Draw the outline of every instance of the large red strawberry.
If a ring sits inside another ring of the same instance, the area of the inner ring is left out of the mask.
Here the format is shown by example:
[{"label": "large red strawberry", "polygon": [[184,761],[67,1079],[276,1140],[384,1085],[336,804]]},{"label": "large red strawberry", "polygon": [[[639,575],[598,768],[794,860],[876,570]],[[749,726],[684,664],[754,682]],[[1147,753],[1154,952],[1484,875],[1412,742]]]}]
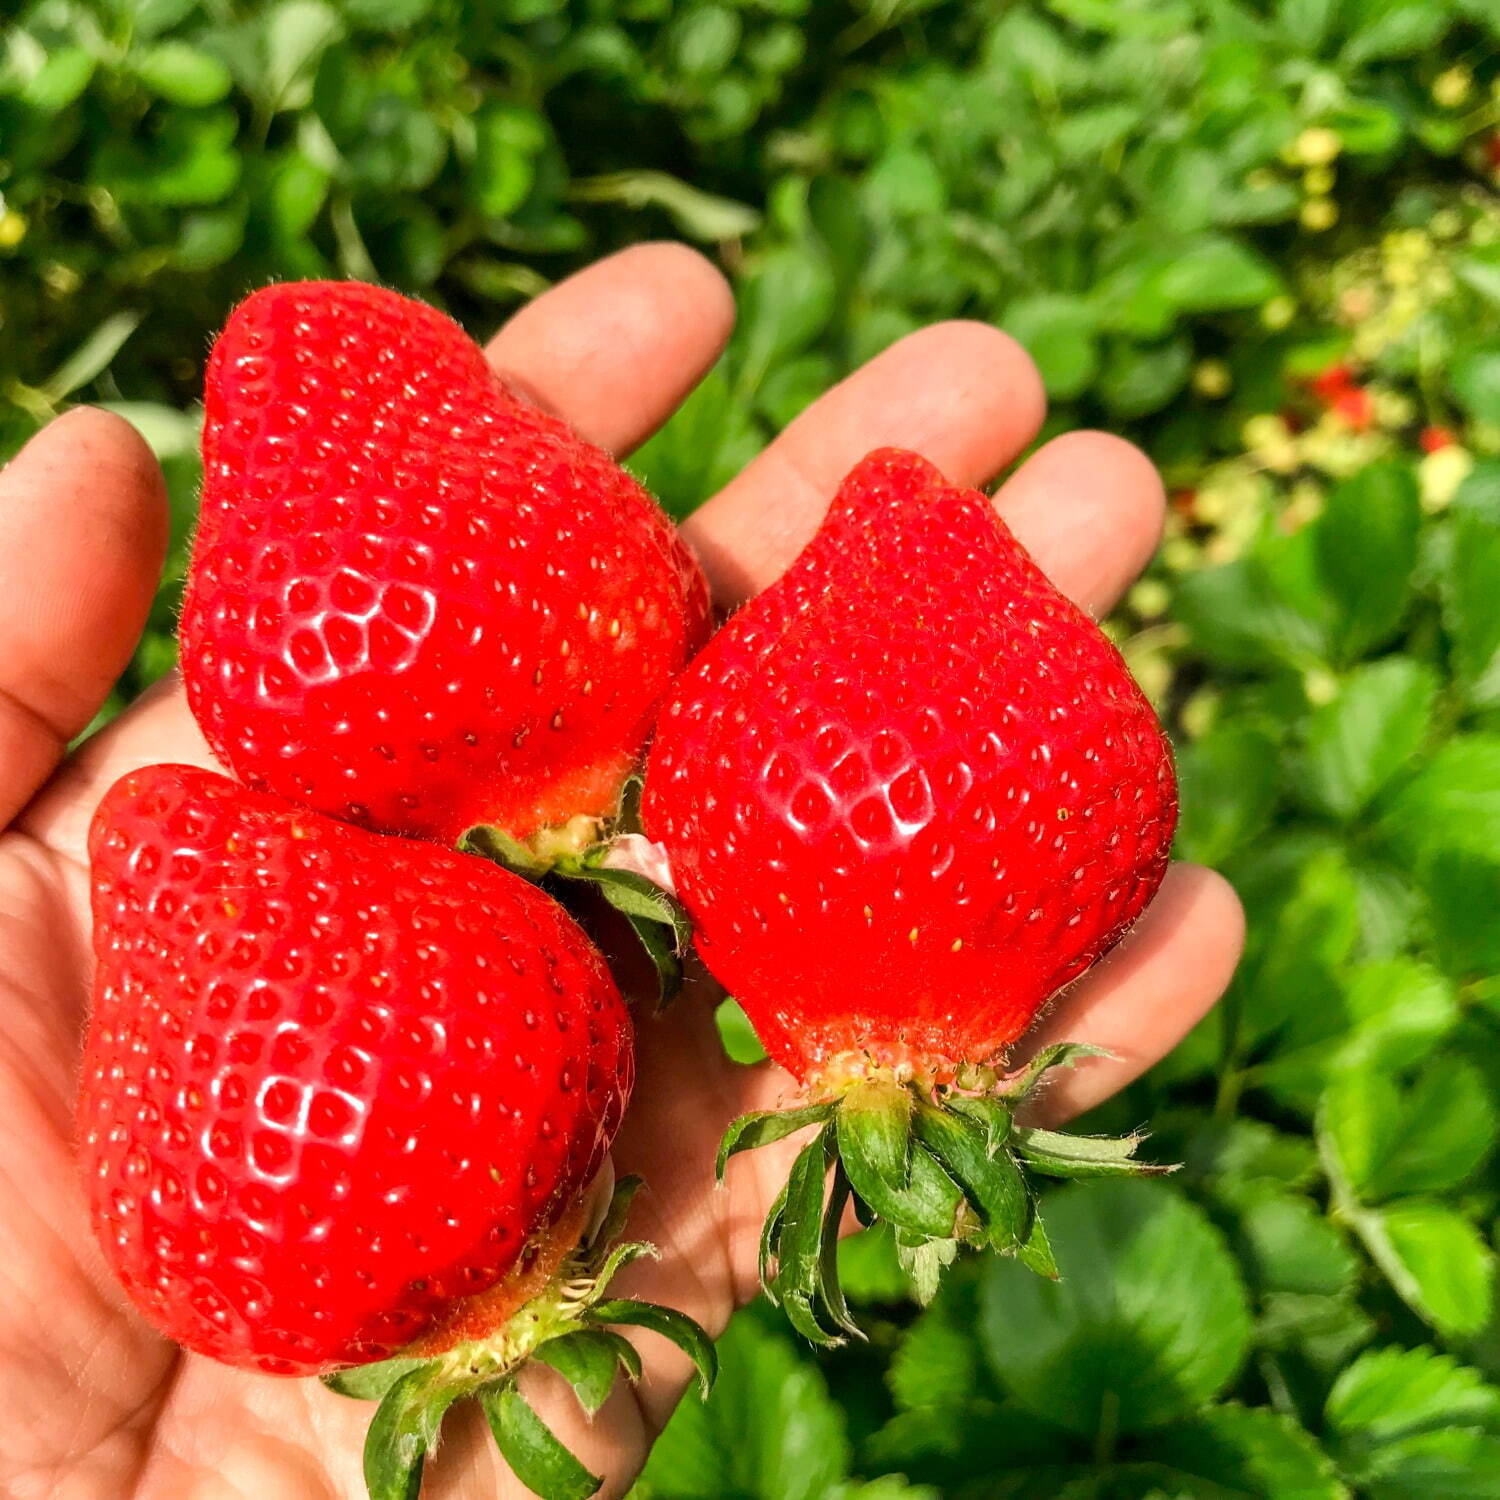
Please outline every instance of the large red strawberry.
[{"label": "large red strawberry", "polygon": [[218,756],[246,782],[370,828],[453,842],[469,825],[491,824],[522,841],[571,822],[577,838],[615,806],[671,678],[707,634],[708,602],[703,576],[662,511],[618,465],[555,418],[514,396],[455,322],[426,305],[369,285],[313,282],[268,286],[237,307],[217,341],[207,369],[204,494],[181,626],[182,668],[192,710]]},{"label": "large red strawberry", "polygon": [[[412,1376],[404,1410],[426,1413],[468,1392],[513,1401],[514,1371],[545,1329],[553,1336],[584,1329],[600,1290],[580,1292],[602,1270],[601,1247],[579,1245],[589,1210],[584,1191],[598,1173],[632,1087],[634,1046],[628,1012],[596,949],[551,897],[489,863],[429,845],[386,839],[247,790],[203,769],[163,765],[125,776],[103,799],[90,834],[97,972],[77,1119],[93,1224],[109,1264],[141,1312],[161,1331],[198,1354],[275,1373],[308,1374],[407,1356],[353,1378],[360,1395]],[[376,1424],[372,1441],[390,1439],[390,1422]],[[565,1286],[571,1312],[553,1317]],[[551,1310],[541,1323],[520,1304]]]},{"label": "large red strawberry", "polygon": [[908,1247],[975,1237],[1046,1263],[1011,1147],[1036,1157],[1070,1148],[1012,1126],[1014,1091],[1001,1093],[1005,1051],[1049,999],[1105,953],[1135,920],[1161,882],[1175,823],[1175,784],[1169,747],[1149,706],[1099,628],[1054,588],[978,492],[954,488],[917,455],[881,450],[848,475],[821,530],[784,578],[732,620],[680,680],[664,712],[648,762],[643,813],[648,834],[664,846],[704,962],[746,1009],[771,1054],[804,1084],[808,1108],[736,1126],[726,1152],[816,1120],[827,1127],[806,1152],[781,1221],[781,1292],[806,1328],[844,1320],[835,1289],[820,1279],[815,1213],[795,1195],[822,1191],[824,1150],[842,1155],[833,1197],[850,1190],[901,1229]]}]

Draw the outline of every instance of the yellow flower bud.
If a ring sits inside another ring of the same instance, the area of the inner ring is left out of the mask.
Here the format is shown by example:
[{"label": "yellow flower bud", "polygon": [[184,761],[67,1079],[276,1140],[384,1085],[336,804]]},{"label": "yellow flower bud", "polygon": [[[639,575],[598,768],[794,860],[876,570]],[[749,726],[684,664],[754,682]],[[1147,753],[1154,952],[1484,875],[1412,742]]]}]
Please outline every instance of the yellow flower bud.
[{"label": "yellow flower bud", "polygon": [[1298,161],[1305,166],[1327,165],[1335,160],[1343,150],[1343,142],[1337,132],[1327,127],[1310,127],[1299,134],[1294,147]]},{"label": "yellow flower bud", "polygon": [[1305,200],[1302,205],[1299,216],[1302,226],[1312,232],[1322,232],[1332,227],[1338,218],[1338,208],[1331,198],[1323,197],[1315,197]]},{"label": "yellow flower bud", "polygon": [[1463,65],[1456,65],[1442,72],[1434,81],[1431,88],[1432,99],[1443,109],[1456,109],[1464,103],[1472,90],[1473,78],[1471,71]]},{"label": "yellow flower bud", "polygon": [[1197,393],[1210,399],[1220,399],[1229,393],[1232,385],[1232,377],[1228,366],[1219,359],[1201,360],[1192,373],[1192,386]]},{"label": "yellow flower bud", "polygon": [[25,216],[14,210],[6,210],[0,213],[0,250],[10,250],[18,246],[25,237],[29,226]]},{"label": "yellow flower bud", "polygon": [[1440,511],[1448,506],[1459,486],[1473,469],[1474,459],[1469,450],[1455,443],[1424,456],[1418,467],[1418,477],[1423,508],[1430,512]]}]

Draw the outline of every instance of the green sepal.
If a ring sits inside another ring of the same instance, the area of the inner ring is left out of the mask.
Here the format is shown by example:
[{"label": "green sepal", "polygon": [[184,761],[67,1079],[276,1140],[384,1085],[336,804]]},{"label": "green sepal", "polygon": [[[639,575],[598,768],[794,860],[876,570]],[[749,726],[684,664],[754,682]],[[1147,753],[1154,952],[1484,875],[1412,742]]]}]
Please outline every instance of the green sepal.
[{"label": "green sepal", "polygon": [[951,1089],[907,1081],[888,1073],[864,1077],[838,1096],[793,1110],[745,1115],[733,1123],[720,1146],[718,1174],[732,1154],[776,1141],[814,1124],[822,1127],[802,1149],[762,1228],[759,1261],[761,1282],[771,1303],[782,1307],[794,1327],[816,1345],[830,1345],[857,1331],[838,1285],[836,1248],[840,1225],[849,1206],[864,1226],[883,1219],[893,1225],[898,1258],[923,1304],[935,1294],[943,1271],[963,1244],[982,1245],[1013,1257],[1041,1276],[1056,1280],[1058,1272],[1028,1172],[1055,1177],[1162,1174],[1177,1168],[1135,1160],[1143,1134],[1116,1139],[1070,1135],[1016,1124],[1015,1107],[1050,1071],[1105,1054],[1096,1047],[1062,1043],[1046,1048],[1025,1070],[1002,1081],[988,1068],[968,1069]]},{"label": "green sepal", "polygon": [[604,1297],[610,1279],[628,1262],[656,1251],[644,1241],[618,1241],[640,1178],[621,1178],[596,1229],[563,1263],[545,1289],[496,1332],[425,1359],[401,1357],[333,1373],[324,1382],[339,1394],[380,1400],[365,1446],[365,1472],[371,1500],[414,1500],[420,1488],[423,1462],[437,1438],[446,1410],[457,1401],[476,1396],[483,1403],[502,1453],[523,1482],[547,1500],[566,1500],[593,1494],[601,1482],[572,1457],[516,1392],[516,1375],[530,1359],[549,1366],[568,1379],[585,1411],[591,1415],[603,1405],[621,1369],[632,1380],[641,1377],[641,1357],[628,1341],[604,1325],[614,1322],[638,1324],[665,1334],[693,1357],[706,1396],[717,1367],[709,1336],[687,1315],[648,1303]]},{"label": "green sepal", "polygon": [[904,1185],[894,1180],[889,1170],[892,1162],[888,1139],[888,1121],[878,1119],[872,1111],[853,1107],[855,1094],[851,1094],[836,1115],[839,1153],[853,1190],[879,1217],[913,1233],[933,1237],[953,1237],[958,1231],[964,1205],[964,1193],[929,1152],[910,1140],[910,1112],[902,1128],[907,1136],[907,1179]]},{"label": "green sepal", "polygon": [[1008,1141],[1014,1126],[1014,1117],[1008,1105],[993,1096],[966,1097],[960,1094],[945,1098],[944,1105],[949,1111],[973,1121],[983,1128],[986,1153],[993,1155]]},{"label": "green sepal", "polygon": [[481,1391],[480,1398],[494,1438],[509,1467],[523,1484],[545,1500],[586,1500],[600,1489],[603,1479],[592,1474],[555,1436],[517,1389],[512,1379]]},{"label": "green sepal", "polygon": [[652,962],[658,979],[658,1006],[666,1006],[680,991],[683,980],[683,959],[692,938],[692,925],[683,906],[669,893],[639,872],[603,865],[591,853],[580,860],[562,862],[556,872],[564,878],[593,884],[605,901],[624,916]]},{"label": "green sepal", "polygon": [[1008,1149],[991,1150],[988,1126],[969,1117],[922,1101],[916,1107],[913,1123],[917,1139],[934,1154],[960,1186],[969,1205],[976,1210],[983,1229],[971,1237],[998,1250],[1010,1250],[1024,1241],[1029,1233],[1034,1206],[1020,1170]]},{"label": "green sepal", "polygon": [[[717,1377],[717,1355],[712,1341],[696,1321],[675,1309],[631,1299],[611,1299],[595,1304],[585,1316],[591,1324],[620,1324],[644,1327],[667,1339],[688,1355],[696,1368],[702,1396],[706,1399]],[[634,1356],[634,1348],[617,1335],[607,1335],[615,1338]],[[640,1373],[639,1357],[635,1356],[634,1373],[637,1378]],[[621,1361],[629,1368],[629,1356],[621,1355]]]},{"label": "green sepal", "polygon": [[1030,1270],[1046,1279],[1056,1281],[1060,1279],[1060,1274],[1041,1216],[1033,1213],[1030,1230],[1027,1240],[1016,1248],[1015,1253],[1017,1259]]},{"label": "green sepal", "polygon": [[557,1371],[571,1386],[581,1406],[591,1416],[600,1409],[612,1390],[619,1365],[618,1354],[605,1334],[588,1329],[581,1329],[577,1332],[548,1340],[537,1347],[533,1358]]},{"label": "green sepal", "polygon": [[754,1112],[740,1116],[731,1123],[721,1141],[716,1162],[716,1179],[722,1181],[728,1160],[740,1151],[755,1149],[782,1139],[809,1125],[825,1122],[833,1115],[835,1106],[831,1101],[791,1110]]},{"label": "green sepal", "polygon": [[436,1442],[446,1410],[463,1392],[435,1362],[424,1362],[396,1381],[384,1395],[368,1430],[363,1453],[363,1469],[369,1500],[417,1500],[425,1458]]},{"label": "green sepal", "polygon": [[323,1384],[335,1393],[356,1399],[379,1400],[405,1375],[429,1362],[420,1358],[395,1357],[381,1361],[336,1371],[321,1377]]},{"label": "green sepal", "polygon": [[1004,1096],[1017,1103],[1034,1092],[1046,1074],[1054,1070],[1071,1068],[1081,1061],[1094,1058],[1108,1058],[1114,1056],[1109,1050],[1093,1044],[1062,1042],[1048,1045],[1039,1051],[1018,1074],[1006,1079],[1004,1083]]},{"label": "green sepal", "polygon": [[793,1326],[813,1343],[826,1347],[842,1340],[825,1329],[819,1317],[821,1298],[823,1209],[833,1133],[825,1128],[799,1152],[788,1180],[787,1195],[776,1240],[777,1282],[782,1306]]},{"label": "green sepal", "polygon": [[898,1229],[894,1238],[898,1262],[911,1280],[915,1297],[920,1305],[925,1306],[934,1299],[940,1283],[941,1273],[957,1257],[958,1241],[952,1238],[927,1238],[907,1235]]},{"label": "green sepal", "polygon": [[553,863],[497,827],[490,825],[474,825],[461,835],[456,846],[459,851],[486,859],[529,881],[538,882],[552,870]]},{"label": "green sepal", "polygon": [[1178,1169],[1175,1165],[1142,1162],[1135,1159],[1135,1153],[1146,1138],[1140,1132],[1122,1137],[1100,1137],[1073,1135],[1036,1128],[1020,1128],[1015,1133],[1015,1148],[1034,1170],[1049,1176],[1069,1179],[1108,1176],[1145,1176],[1170,1174]]}]

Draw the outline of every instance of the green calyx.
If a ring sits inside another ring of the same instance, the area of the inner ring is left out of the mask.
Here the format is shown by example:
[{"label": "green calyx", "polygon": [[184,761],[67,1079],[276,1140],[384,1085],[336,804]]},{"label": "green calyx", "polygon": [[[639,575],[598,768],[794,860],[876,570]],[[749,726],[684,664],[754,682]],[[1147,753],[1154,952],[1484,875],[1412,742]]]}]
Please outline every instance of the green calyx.
[{"label": "green calyx", "polygon": [[520,1369],[532,1361],[554,1368],[571,1385],[583,1409],[591,1416],[604,1404],[621,1370],[632,1381],[642,1374],[639,1354],[614,1325],[645,1326],[670,1340],[693,1359],[705,1397],[713,1383],[718,1365],[711,1339],[694,1320],[668,1307],[605,1295],[610,1281],[621,1267],[655,1250],[645,1242],[616,1242],[640,1180],[622,1179],[598,1230],[564,1262],[546,1289],[518,1310],[504,1326],[486,1339],[463,1343],[431,1359],[399,1357],[325,1376],[324,1383],[338,1394],[380,1402],[366,1436],[363,1465],[369,1500],[416,1500],[426,1457],[436,1444],[444,1416],[456,1401],[478,1399],[501,1453],[519,1480],[544,1500],[583,1500],[599,1489],[603,1480],[589,1471],[548,1428],[517,1387]]},{"label": "green calyx", "polygon": [[1017,1123],[1017,1112],[1051,1071],[1102,1052],[1076,1043],[1047,1047],[1024,1070],[988,1093],[931,1088],[878,1071],[852,1084],[836,1097],[797,1109],[743,1115],[730,1126],[720,1146],[717,1170],[721,1180],[730,1157],[816,1125],[816,1132],[795,1158],[787,1183],[764,1222],[759,1270],[765,1291],[803,1335],[818,1345],[840,1344],[847,1335],[859,1336],[838,1284],[836,1246],[846,1209],[851,1203],[862,1224],[883,1220],[893,1227],[898,1254],[924,1303],[934,1295],[941,1272],[965,1244],[1013,1256],[1041,1275],[1056,1279],[1057,1268],[1037,1211],[1035,1175],[1066,1178],[1113,1175],[1158,1175],[1176,1169],[1135,1160],[1143,1134],[1115,1138],[1069,1135]]},{"label": "green calyx", "polygon": [[487,859],[532,882],[550,887],[554,895],[564,896],[569,885],[589,885],[627,921],[653,965],[657,977],[659,1005],[665,1006],[680,990],[683,977],[682,963],[692,932],[690,919],[677,899],[641,872],[610,862],[620,837],[640,833],[639,810],[642,782],[633,776],[623,788],[619,810],[610,819],[574,819],[562,830],[549,830],[529,842],[518,841],[501,829],[484,824],[469,829],[459,838],[458,849]]}]

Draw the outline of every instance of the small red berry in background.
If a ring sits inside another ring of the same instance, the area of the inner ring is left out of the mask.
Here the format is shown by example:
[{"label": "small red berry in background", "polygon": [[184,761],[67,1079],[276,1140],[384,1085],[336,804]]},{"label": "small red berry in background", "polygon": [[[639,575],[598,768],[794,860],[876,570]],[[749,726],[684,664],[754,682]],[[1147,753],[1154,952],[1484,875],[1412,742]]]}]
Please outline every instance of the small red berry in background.
[{"label": "small red berry in background", "polygon": [[1438,425],[1429,425],[1423,428],[1419,436],[1419,445],[1425,453],[1432,454],[1450,446],[1456,441],[1451,429]]}]

